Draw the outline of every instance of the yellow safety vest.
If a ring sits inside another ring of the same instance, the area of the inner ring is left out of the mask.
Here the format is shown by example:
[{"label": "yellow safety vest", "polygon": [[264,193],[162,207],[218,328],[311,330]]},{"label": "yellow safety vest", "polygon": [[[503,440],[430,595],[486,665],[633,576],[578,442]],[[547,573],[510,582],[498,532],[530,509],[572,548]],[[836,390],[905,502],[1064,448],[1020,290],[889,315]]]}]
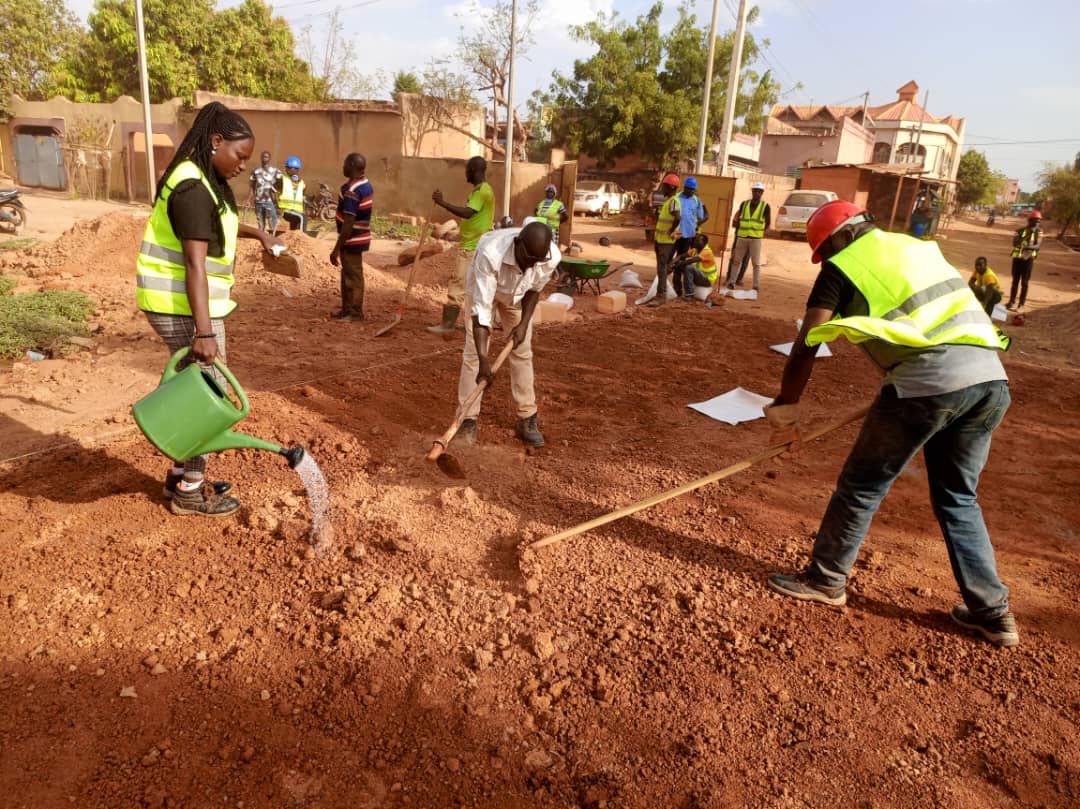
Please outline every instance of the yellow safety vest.
[{"label": "yellow safety vest", "polygon": [[278,203],[282,211],[292,211],[300,214],[304,214],[304,196],[305,184],[302,178],[295,184],[288,175],[282,177],[283,188]]},{"label": "yellow safety vest", "polygon": [[[1012,258],[1019,258],[1023,249],[1033,242],[1038,230],[1033,230],[1025,226],[1020,233],[1021,241],[1019,246],[1013,248],[1011,255]],[[1038,253],[1038,248],[1032,248],[1030,258],[1036,258]]]},{"label": "yellow safety vest", "polygon": [[[654,234],[654,242],[662,244],[670,244],[675,242],[677,238],[669,235],[677,220],[681,219],[681,203],[677,194],[665,200],[660,209]],[[675,210],[671,211],[674,206]]]},{"label": "yellow safety vest", "polygon": [[[209,192],[214,204],[218,206],[218,197],[211,184],[196,164],[188,160],[177,165],[164,184],[145,229],[137,260],[137,304],[142,311],[192,316],[186,289],[186,272],[182,244],[174,232],[168,216],[168,199],[176,186],[187,180],[200,180]],[[224,244],[223,257],[206,256],[206,266],[210,318],[224,318],[237,306],[230,298],[230,290],[234,283],[234,269],[239,221],[237,213],[226,206],[225,212],[220,215]]]},{"label": "yellow safety vest", "polygon": [[538,204],[535,215],[546,220],[554,235],[557,237],[561,220],[561,214],[566,208],[560,200],[549,200],[545,198]]},{"label": "yellow safety vest", "polygon": [[708,247],[703,248],[708,254],[691,249],[689,253],[692,256],[700,256],[699,268],[711,284],[715,283],[718,273],[718,268],[714,252]]},{"label": "yellow safety vest", "polygon": [[946,260],[935,242],[918,240],[903,234],[887,233],[874,228],[829,259],[854,285],[867,301],[868,315],[838,318],[810,330],[805,340],[809,346],[844,336],[854,344],[875,338],[897,346],[924,348],[948,344],[972,345],[1001,350],[1008,349],[1010,340],[994,326],[962,277]]},{"label": "yellow safety vest", "polygon": [[765,230],[765,219],[764,214],[766,203],[761,198],[756,209],[752,213],[750,209],[753,200],[748,200],[743,203],[739,218],[739,226],[736,231],[736,236],[742,238],[763,238]]}]

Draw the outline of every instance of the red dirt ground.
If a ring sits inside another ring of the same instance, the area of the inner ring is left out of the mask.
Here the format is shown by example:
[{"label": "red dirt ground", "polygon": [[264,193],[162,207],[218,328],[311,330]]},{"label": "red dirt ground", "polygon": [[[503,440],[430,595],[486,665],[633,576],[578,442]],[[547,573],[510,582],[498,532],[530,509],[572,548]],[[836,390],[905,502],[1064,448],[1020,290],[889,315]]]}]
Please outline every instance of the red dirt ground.
[{"label": "red dirt ground", "polygon": [[[769,431],[761,421],[730,428],[685,407],[735,386],[774,394],[784,359],[767,345],[790,340],[812,275],[805,245],[770,240],[762,300],[597,315],[591,297],[578,295],[579,322],[539,326],[534,346],[544,450],[527,455],[513,436],[513,408],[503,376],[485,402],[479,446],[456,453],[470,474],[467,485],[444,478],[422,456],[452,417],[460,345],[429,337],[452,258],[424,260],[405,320],[384,339],[371,336],[392,317],[407,275],[393,260],[400,245],[380,244],[369,258],[367,323],[331,323],[337,284],[327,242],[289,235],[308,272],[300,281],[256,273],[257,252],[246,250],[235,295],[242,305],[228,321],[230,366],[251,394],[254,412],[241,428],[263,438],[304,443],[323,467],[333,492],[334,552],[318,560],[305,545],[309,514],[297,479],[277,457],[237,450],[214,458],[212,473],[232,481],[245,506],[238,518],[215,522],[172,517],[159,493],[166,464],[130,423],[129,405],[153,387],[167,354],[133,305],[132,267],[142,220],[123,213],[78,223],[65,241],[0,258],[24,290],[53,285],[84,289],[100,301],[96,349],[0,371],[0,554],[0,802],[13,807],[528,807],[1075,806],[1080,797],[1080,567],[1078,469],[1077,260],[1061,247],[1040,255],[1029,319],[1006,358],[1015,403],[996,439],[979,494],[1023,636],[1019,649],[999,651],[953,627],[946,613],[958,599],[918,461],[901,477],[880,511],[857,565],[848,607],[834,609],[790,602],[765,588],[767,573],[803,566],[824,504],[856,429],[850,425],[780,460],[551,548],[522,552],[531,541],[712,471],[761,449]],[[844,343],[818,364],[806,398],[807,422],[831,418],[872,397],[877,377],[858,351]],[[982,251],[1007,276],[1007,234],[959,225],[941,245],[960,268]],[[636,231],[612,234],[648,282],[650,261]],[[581,225],[577,237],[592,255],[601,227]]]}]

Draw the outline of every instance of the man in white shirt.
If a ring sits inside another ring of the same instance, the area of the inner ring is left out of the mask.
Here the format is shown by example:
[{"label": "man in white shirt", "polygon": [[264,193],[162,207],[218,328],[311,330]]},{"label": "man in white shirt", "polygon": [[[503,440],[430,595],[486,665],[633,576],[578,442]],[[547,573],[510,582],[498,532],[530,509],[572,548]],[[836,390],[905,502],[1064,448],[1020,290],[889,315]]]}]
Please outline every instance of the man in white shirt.
[{"label": "man in white shirt", "polygon": [[[561,259],[560,250],[552,242],[550,230],[543,221],[528,219],[522,228],[505,228],[489,232],[480,238],[466,277],[466,337],[458,390],[459,406],[469,397],[481,380],[493,378],[489,357],[489,341],[493,315],[497,309],[515,347],[509,356],[512,395],[517,407],[516,435],[527,445],[537,447],[544,446],[544,438],[538,427],[531,347],[531,320],[541,291],[553,275]],[[481,407],[481,396],[467,410],[454,439],[473,444],[477,436],[477,420]]]}]

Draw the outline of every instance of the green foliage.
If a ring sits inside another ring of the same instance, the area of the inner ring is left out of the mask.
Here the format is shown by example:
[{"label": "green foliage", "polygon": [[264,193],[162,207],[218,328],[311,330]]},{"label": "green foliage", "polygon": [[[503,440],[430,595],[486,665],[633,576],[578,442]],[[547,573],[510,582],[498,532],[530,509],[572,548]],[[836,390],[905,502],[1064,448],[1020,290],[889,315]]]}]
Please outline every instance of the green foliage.
[{"label": "green foliage", "polygon": [[418,239],[420,234],[420,226],[397,222],[393,222],[386,216],[375,212],[371,219],[371,232],[374,237],[382,239]]},{"label": "green foliage", "polygon": [[7,295],[0,296],[0,357],[14,358],[31,349],[50,352],[56,349],[62,338],[76,335],[85,336],[87,332],[87,320],[96,307],[92,299],[80,292],[61,290],[47,290],[38,293]]},{"label": "green foliage", "polygon": [[420,94],[423,89],[420,77],[415,73],[408,71],[398,71],[393,78],[392,97],[396,103],[401,93],[412,94]]},{"label": "green foliage", "polygon": [[40,243],[39,240],[32,237],[23,237],[19,238],[7,239],[0,241],[0,252],[11,251],[18,251],[30,248]]},{"label": "green foliage", "polygon": [[1080,153],[1072,165],[1056,166],[1048,163],[1040,174],[1041,189],[1039,193],[1046,202],[1045,214],[1050,215],[1059,228],[1058,238],[1065,236],[1080,220]]},{"label": "green foliage", "polygon": [[[271,17],[270,8],[258,0],[244,0],[240,5],[217,12],[214,0],[146,0],[144,7],[147,49],[147,64],[151,101],[160,103],[175,96],[189,100],[199,88],[222,93],[297,102],[315,100],[320,82],[312,79],[307,63],[295,56],[293,35],[285,19]],[[123,94],[140,97],[133,0],[97,0],[89,18],[89,30],[70,48],[51,88],[77,100],[110,101]]]},{"label": "green foliage", "polygon": [[960,206],[984,204],[993,204],[998,190],[998,182],[984,154],[973,149],[969,149],[961,156],[957,170],[957,202]]},{"label": "green foliage", "polygon": [[[534,98],[533,105],[536,112],[549,108],[557,111],[552,118],[553,141],[564,144],[572,153],[585,152],[603,162],[632,152],[661,165],[696,151],[708,44],[708,28],[699,26],[687,3],[681,6],[673,30],[662,35],[659,22],[664,7],[658,2],[631,25],[615,15],[601,15],[597,20],[571,28],[572,38],[596,46],[595,55],[575,62],[571,76],[556,73],[550,89]],[[776,101],[780,87],[769,71],[759,74],[751,67],[760,55],[754,36],[746,34],[734,117],[744,122],[735,129],[748,132],[759,132],[767,110]],[[734,33],[730,32],[717,38],[707,131],[714,140],[720,136],[728,75],[734,48]]]},{"label": "green foliage", "polygon": [[6,295],[16,286],[17,282],[8,276],[0,275],[0,296]]},{"label": "green foliage", "polygon": [[45,99],[64,51],[79,30],[75,19],[62,0],[0,0],[0,77],[0,120],[7,117],[11,94],[16,93],[26,99]]}]

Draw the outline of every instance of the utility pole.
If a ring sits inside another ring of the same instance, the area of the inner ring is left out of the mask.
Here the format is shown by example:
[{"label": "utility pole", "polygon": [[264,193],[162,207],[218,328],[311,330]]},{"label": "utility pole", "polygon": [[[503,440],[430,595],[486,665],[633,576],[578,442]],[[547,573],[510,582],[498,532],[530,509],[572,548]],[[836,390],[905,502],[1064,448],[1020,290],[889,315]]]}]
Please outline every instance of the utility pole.
[{"label": "utility pole", "polygon": [[149,190],[149,201],[153,203],[156,193],[156,176],[153,149],[153,140],[146,53],[143,7],[142,0],[135,0],[135,16],[138,52],[138,56],[144,123],[148,186]]},{"label": "utility pole", "polygon": [[[503,207],[503,217],[510,216],[511,179],[514,143],[514,94],[516,29],[517,7],[517,0],[512,0],[511,9],[510,43],[509,48],[509,64],[508,95],[506,105],[506,147],[504,168]],[[495,135],[497,137],[497,129]]]},{"label": "utility pole", "polygon": [[707,126],[709,113],[717,31],[720,0],[713,0],[713,6],[707,54],[707,61],[703,94],[703,103],[701,116],[695,168],[700,173],[703,169],[705,146],[705,140],[707,136]]},{"label": "utility pole", "polygon": [[914,152],[913,156],[917,159],[920,142],[926,114],[929,94],[929,90],[927,90],[924,95],[924,100],[921,112],[919,124],[914,144]]},{"label": "utility pole", "polygon": [[718,175],[723,175],[727,168],[733,124],[736,98],[739,84],[739,80],[747,15],[747,0],[740,0],[729,76],[724,118],[721,136],[721,149],[718,165]]},{"label": "utility pole", "polygon": [[863,95],[862,116],[862,126],[866,129],[866,120],[870,91],[865,91]]}]

